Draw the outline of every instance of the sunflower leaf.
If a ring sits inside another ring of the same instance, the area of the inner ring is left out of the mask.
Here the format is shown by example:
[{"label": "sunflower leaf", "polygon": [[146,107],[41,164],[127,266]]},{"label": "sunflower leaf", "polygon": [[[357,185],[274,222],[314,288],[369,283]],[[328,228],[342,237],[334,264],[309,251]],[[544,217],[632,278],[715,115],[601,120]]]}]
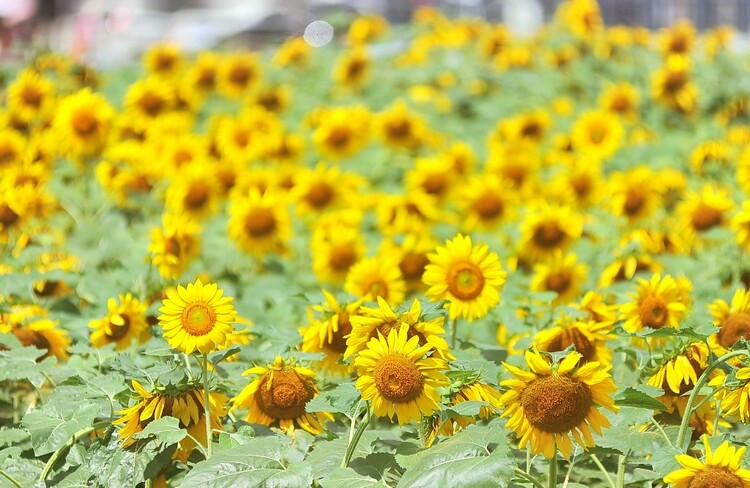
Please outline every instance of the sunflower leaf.
[{"label": "sunflower leaf", "polygon": [[385,488],[387,485],[381,480],[376,480],[368,476],[360,474],[355,471],[351,468],[339,468],[333,470],[324,478],[319,482],[321,488]]},{"label": "sunflower leaf", "polygon": [[99,413],[100,409],[99,405],[91,403],[85,403],[74,410],[67,405],[61,405],[62,401],[51,400],[42,408],[31,412],[23,418],[23,425],[31,435],[34,453],[38,456],[52,452],[65,444],[74,434],[91,425]]},{"label": "sunflower leaf", "polygon": [[137,439],[146,439],[153,436],[155,439],[168,445],[179,442],[187,436],[187,430],[180,428],[178,418],[167,416],[152,421],[140,432],[134,434],[133,437]]},{"label": "sunflower leaf", "polygon": [[665,405],[654,397],[663,394],[663,390],[658,388],[649,387],[646,385],[639,385],[636,387],[627,387],[615,394],[614,398],[617,405],[623,407],[623,406],[647,409],[652,410],[668,410]]}]

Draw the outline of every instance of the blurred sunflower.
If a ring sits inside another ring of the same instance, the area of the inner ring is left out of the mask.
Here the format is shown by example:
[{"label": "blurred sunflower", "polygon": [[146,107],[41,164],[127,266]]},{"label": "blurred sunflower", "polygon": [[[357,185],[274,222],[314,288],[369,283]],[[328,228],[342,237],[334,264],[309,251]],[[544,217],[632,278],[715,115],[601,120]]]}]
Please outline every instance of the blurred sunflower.
[{"label": "blurred sunflower", "polygon": [[212,94],[217,90],[219,71],[221,61],[220,56],[213,52],[209,51],[202,51],[190,65],[187,71],[186,76],[188,83],[197,94],[204,96]]},{"label": "blurred sunflower", "polygon": [[196,351],[205,354],[214,350],[219,346],[225,343],[227,334],[232,332],[236,316],[231,297],[222,297],[223,291],[214,282],[204,285],[199,278],[195,283],[189,283],[186,288],[179,284],[177,289],[167,289],[167,297],[163,301],[163,306],[158,310],[163,314],[158,317],[160,325],[164,328],[164,336],[172,347],[188,354]]},{"label": "blurred sunflower", "polygon": [[0,314],[0,333],[9,333],[14,335],[19,341],[23,347],[33,346],[45,352],[38,360],[38,362],[54,355],[58,360],[67,360],[70,353],[70,346],[72,342],[66,330],[58,328],[59,322],[46,318],[46,311],[35,307],[21,310],[17,307],[12,307],[9,314]]},{"label": "blurred sunflower", "polygon": [[461,217],[460,221],[463,229],[470,232],[476,230],[489,230],[496,229],[501,223],[510,221],[514,213],[515,206],[519,199],[514,189],[501,178],[494,174],[485,173],[471,178],[458,188],[456,201]]},{"label": "blurred sunflower", "polygon": [[196,161],[190,164],[186,164],[171,182],[164,197],[166,206],[171,213],[182,214],[194,219],[205,218],[217,210],[220,193],[220,185],[212,168],[203,161]]},{"label": "blurred sunflower", "polygon": [[317,279],[323,282],[334,283],[342,283],[353,266],[364,258],[367,248],[365,244],[364,237],[360,230],[361,212],[346,212],[346,217],[338,213],[333,214],[326,220],[319,222],[313,233],[310,243],[313,258],[312,267]]},{"label": "blurred sunflower", "polygon": [[257,366],[247,370],[242,374],[256,376],[233,400],[232,410],[239,408],[246,408],[248,412],[245,418],[247,422],[269,426],[278,424],[281,430],[292,434],[297,426],[314,435],[323,434],[326,422],[333,421],[333,416],[326,412],[308,413],[305,408],[307,403],[318,395],[319,391],[315,384],[316,373],[310,369],[299,366],[280,357],[276,357],[274,363],[263,367]]},{"label": "blurred sunflower", "polygon": [[151,46],[143,55],[143,62],[144,66],[148,72],[166,78],[176,78],[181,72],[184,61],[183,56],[179,47],[176,43],[170,42],[165,43],[158,43]]},{"label": "blurred sunflower", "polygon": [[648,280],[639,278],[637,292],[629,294],[633,301],[621,305],[620,310],[624,322],[623,327],[626,331],[632,333],[650,329],[658,329],[664,327],[670,327],[679,328],[681,319],[685,316],[687,309],[686,305],[681,300],[680,291],[675,280],[670,275],[666,275],[662,278],[660,274],[656,273]]},{"label": "blurred sunflower", "polygon": [[369,110],[363,106],[352,106],[350,107],[338,107],[330,109],[326,109],[317,122],[312,136],[312,140],[319,154],[330,159],[337,160],[352,156],[368,144],[370,137],[370,122],[371,116]]},{"label": "blurred sunflower", "polygon": [[750,291],[743,289],[737,289],[734,294],[730,304],[721,299],[714,300],[707,308],[714,320],[714,325],[719,327],[719,331],[710,335],[708,340],[712,350],[718,357],[728,352],[741,338],[750,339]]},{"label": "blurred sunflower", "polygon": [[730,225],[735,234],[736,242],[746,250],[750,250],[750,200],[744,200],[740,210],[732,217]]},{"label": "blurred sunflower", "polygon": [[425,294],[432,301],[448,300],[449,318],[454,319],[462,317],[470,321],[484,317],[500,300],[500,292],[505,282],[506,274],[501,265],[497,254],[490,252],[486,245],[472,245],[471,237],[458,234],[454,239],[446,241],[446,245],[437,247],[434,253],[427,255],[430,262],[425,268],[423,282],[430,287]]},{"label": "blurred sunflower", "polygon": [[674,456],[682,467],[670,473],[664,477],[664,482],[672,485],[676,488],[725,487],[750,488],[750,471],[740,467],[742,459],[747,448],[743,446],[739,448],[730,445],[729,441],[722,442],[717,449],[713,452],[708,439],[705,434],[702,438],[705,450],[705,457],[703,462],[696,458],[687,454],[678,454]]},{"label": "blurred sunflower", "polygon": [[405,149],[414,150],[427,143],[430,138],[429,129],[423,118],[408,108],[406,104],[399,100],[375,116],[374,123],[375,130],[384,143],[391,148],[398,149]]},{"label": "blurred sunflower", "polygon": [[653,171],[648,166],[637,166],[623,173],[615,172],[610,177],[609,190],[610,196],[610,205],[614,215],[626,217],[630,223],[640,220],[652,215],[661,204],[661,193],[656,185],[657,179]]},{"label": "blurred sunflower", "polygon": [[57,109],[53,124],[60,145],[69,156],[79,158],[98,154],[103,148],[110,130],[115,113],[106,98],[98,93],[94,93],[88,88],[84,88],[76,93],[68,96],[61,101]]},{"label": "blurred sunflower", "polygon": [[651,91],[652,97],[662,104],[668,107],[683,113],[690,113],[695,109],[699,92],[697,85],[691,79],[691,61],[687,56],[677,55],[671,55],[666,58],[665,65],[652,73],[651,82]]},{"label": "blurred sunflower", "polygon": [[577,263],[577,256],[573,253],[564,254],[558,250],[549,260],[534,265],[534,273],[530,286],[532,291],[549,291],[557,293],[557,297],[552,301],[553,305],[565,304],[576,298],[580,291],[581,285],[586,281],[588,266],[583,263]]},{"label": "blurred sunflower", "polygon": [[188,216],[167,213],[162,218],[162,226],[152,229],[148,250],[151,255],[151,263],[156,266],[161,276],[170,279],[178,278],[194,258],[199,254],[201,242],[200,237],[200,226]]},{"label": "blurred sunflower", "polygon": [[335,83],[353,90],[358,90],[362,88],[369,79],[371,70],[372,60],[367,50],[361,47],[353,47],[341,55],[334,66],[332,76]]},{"label": "blurred sunflower", "polygon": [[631,121],[635,120],[637,116],[639,101],[639,92],[635,86],[627,82],[621,82],[614,84],[609,84],[601,94],[598,101],[599,107],[603,110],[619,116]]},{"label": "blurred sunflower", "polygon": [[521,258],[533,263],[547,259],[558,251],[564,251],[577,239],[582,235],[583,227],[583,218],[568,207],[562,207],[545,205],[531,209],[520,226],[521,236],[519,246]]},{"label": "blurred sunflower", "polygon": [[598,161],[608,158],[618,150],[623,138],[624,130],[617,116],[607,112],[596,111],[585,113],[575,121],[572,130],[572,140],[575,147],[586,157]]},{"label": "blurred sunflower", "polygon": [[268,191],[263,194],[253,189],[242,198],[235,199],[229,210],[228,235],[245,252],[260,259],[269,253],[284,253],[292,232],[291,221],[285,195],[276,191]]},{"label": "blurred sunflower", "polygon": [[278,66],[283,68],[288,66],[301,68],[305,66],[309,60],[312,48],[302,37],[292,37],[287,40],[278,47],[272,58],[272,62]]},{"label": "blurred sunflower", "polygon": [[404,299],[406,291],[406,285],[397,262],[393,260],[374,258],[367,258],[358,262],[351,267],[347,274],[344,288],[351,295],[373,301],[380,297],[393,304],[401,303]]},{"label": "blurred sunflower", "polygon": [[662,357],[656,362],[657,369],[648,373],[650,375],[647,384],[664,390],[665,394],[658,398],[671,409],[682,395],[694,388],[698,380],[708,365],[709,351],[707,345],[703,342],[692,342],[672,350],[665,351]]},{"label": "blurred sunflower", "polygon": [[297,211],[303,215],[313,214],[318,215],[334,208],[351,206],[356,198],[360,193],[365,183],[364,179],[357,174],[350,172],[343,172],[337,167],[333,167],[321,162],[313,169],[302,168],[295,174],[292,196],[296,204]]},{"label": "blurred sunflower", "polygon": [[454,167],[452,162],[446,158],[436,157],[429,158],[417,158],[415,162],[415,167],[406,173],[405,178],[407,189],[411,191],[419,191],[433,196],[440,202],[444,202],[449,199],[455,184],[455,180]]},{"label": "blurred sunflower", "polygon": [[236,99],[247,94],[250,90],[260,79],[261,75],[260,60],[257,54],[246,52],[238,52],[224,55],[220,60],[218,82],[218,87],[221,93],[226,97]]},{"label": "blurred sunflower", "polygon": [[141,302],[128,293],[118,296],[119,303],[113,297],[107,301],[108,313],[104,318],[91,321],[88,326],[94,330],[91,334],[91,342],[94,347],[101,347],[114,342],[116,350],[123,350],[130,346],[132,342],[142,343],[150,338],[146,316],[147,304]]},{"label": "blurred sunflower", "polygon": [[355,361],[358,377],[356,384],[362,395],[362,399],[371,402],[374,414],[379,417],[387,416],[392,420],[395,414],[400,426],[413,420],[418,421],[424,416],[428,416],[440,409],[440,396],[436,388],[447,385],[447,378],[443,373],[447,368],[446,361],[434,355],[425,357],[433,347],[429,344],[419,347],[419,339],[415,337],[408,338],[408,325],[403,324],[397,329],[391,329],[386,337],[379,333],[377,338],[372,338],[367,344],[367,348],[361,351]]},{"label": "blurred sunflower", "polygon": [[676,208],[681,221],[682,232],[694,238],[699,235],[716,227],[723,226],[734,205],[726,188],[709,185],[705,185],[699,192],[688,192],[683,202]]},{"label": "blurred sunflower", "polygon": [[405,280],[408,292],[420,290],[426,287],[422,280],[426,265],[430,262],[427,256],[435,247],[435,240],[427,234],[419,233],[413,233],[402,236],[384,240],[381,245],[378,254],[385,259],[389,259],[397,262],[403,278]]},{"label": "blurred sunflower", "polygon": [[148,78],[139,80],[130,85],[126,93],[124,102],[126,109],[139,118],[143,119],[147,122],[162,115],[173,108],[174,100],[174,92],[171,86],[163,82],[163,80],[154,78]]},{"label": "blurred sunflower", "polygon": [[7,106],[20,119],[27,122],[37,121],[49,115],[55,103],[55,89],[52,81],[32,70],[27,69],[18,73],[14,81],[7,87]]},{"label": "blurred sunflower", "polygon": [[736,381],[726,386],[727,390],[723,395],[721,402],[721,407],[724,414],[729,419],[736,418],[745,425],[750,419],[750,409],[747,407],[750,402],[750,367],[742,367],[735,372],[734,377]]}]

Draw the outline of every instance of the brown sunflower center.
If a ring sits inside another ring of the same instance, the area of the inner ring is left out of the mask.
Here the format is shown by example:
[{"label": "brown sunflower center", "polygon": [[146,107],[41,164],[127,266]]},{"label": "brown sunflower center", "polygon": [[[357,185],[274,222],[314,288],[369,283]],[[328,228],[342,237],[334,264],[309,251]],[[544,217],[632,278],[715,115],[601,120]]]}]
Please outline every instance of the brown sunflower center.
[{"label": "brown sunflower center", "polygon": [[424,385],[424,378],[417,365],[403,356],[391,353],[384,356],[380,359],[374,369],[374,377],[376,386],[382,397],[390,401],[398,403],[408,402],[415,399],[421,395]]},{"label": "brown sunflower center", "polygon": [[209,190],[204,184],[199,183],[192,186],[185,197],[184,202],[187,207],[194,210],[202,208],[208,200],[209,196]]},{"label": "brown sunflower center", "polygon": [[272,211],[266,208],[258,208],[249,215],[245,222],[245,229],[250,236],[260,238],[272,234],[276,227],[276,220]]},{"label": "brown sunflower center", "polygon": [[684,87],[688,80],[687,73],[684,71],[674,71],[668,73],[665,80],[664,84],[665,90],[669,93],[673,94],[679,91]]},{"label": "brown sunflower center", "polygon": [[542,126],[538,122],[534,121],[529,121],[523,125],[521,131],[521,135],[525,138],[540,139],[543,134]]},{"label": "brown sunflower center", "polygon": [[339,245],[333,247],[330,254],[329,263],[334,270],[339,271],[344,271],[348,269],[353,265],[357,258],[355,250],[353,249],[351,245]]},{"label": "brown sunflower center", "polygon": [[347,128],[343,127],[337,127],[330,131],[330,132],[326,139],[327,143],[337,149],[342,149],[347,146],[351,138],[351,133]]},{"label": "brown sunflower center", "polygon": [[697,472],[688,487],[693,488],[740,488],[745,485],[740,478],[727,468],[709,466]]},{"label": "brown sunflower center", "polygon": [[5,164],[10,163],[18,159],[19,154],[17,150],[13,146],[9,145],[0,146],[0,164]]},{"label": "brown sunflower center", "polygon": [[216,81],[216,71],[212,68],[203,68],[198,74],[196,83],[201,89],[206,90],[211,90],[215,87]]},{"label": "brown sunflower center", "polygon": [[565,240],[565,234],[561,228],[554,222],[545,222],[536,227],[533,234],[533,242],[544,249],[549,249],[557,247]]},{"label": "brown sunflower center", "polygon": [[407,281],[420,280],[424,272],[425,267],[429,261],[424,253],[406,252],[399,263],[400,270],[403,276]]},{"label": "brown sunflower center", "polygon": [[630,101],[628,97],[624,95],[619,95],[612,100],[610,104],[610,108],[614,111],[620,113],[628,111],[630,108]]},{"label": "brown sunflower center", "polygon": [[310,379],[299,374],[291,368],[285,368],[279,371],[274,371],[262,379],[255,394],[255,398],[261,411],[273,419],[296,419],[305,414],[305,404],[315,396],[316,388]]},{"label": "brown sunflower center", "polygon": [[644,206],[646,202],[646,198],[642,190],[638,188],[630,188],[627,192],[623,209],[624,213],[629,216],[634,216],[638,214]]},{"label": "brown sunflower center", "polygon": [[270,92],[265,92],[260,95],[257,100],[257,103],[261,105],[269,111],[273,112],[277,112],[281,110],[282,106],[282,102],[278,95],[275,91],[268,91]]},{"label": "brown sunflower center", "polygon": [[592,189],[592,182],[589,178],[584,175],[579,175],[571,179],[570,184],[572,188],[575,193],[579,198],[583,198],[587,196],[591,193]]},{"label": "brown sunflower center", "polygon": [[10,227],[20,219],[19,215],[11,209],[9,205],[3,202],[0,206],[0,223],[4,227]]},{"label": "brown sunflower center", "polygon": [[482,293],[485,283],[485,278],[480,268],[472,262],[459,262],[450,267],[447,274],[448,290],[450,294],[459,299],[464,300],[470,300],[476,298]]},{"label": "brown sunflower center", "polygon": [[589,137],[591,142],[595,144],[601,144],[605,139],[607,135],[607,130],[605,126],[599,125],[595,125],[590,128]]},{"label": "brown sunflower center", "polygon": [[250,81],[251,77],[251,70],[249,67],[241,65],[236,65],[232,67],[229,73],[229,78],[232,84],[237,85],[243,87]]},{"label": "brown sunflower center", "polygon": [[338,314],[338,330],[333,332],[329,345],[330,349],[336,352],[343,354],[347,348],[346,340],[352,331],[352,327],[348,312],[344,311]]},{"label": "brown sunflower center", "polygon": [[201,336],[205,335],[212,330],[217,321],[215,313],[212,307],[204,302],[190,303],[185,307],[181,315],[182,325],[186,332],[193,336]]},{"label": "brown sunflower center", "polygon": [[48,351],[40,360],[46,358],[49,354],[51,345],[48,339],[41,333],[22,327],[13,329],[13,333],[19,341],[24,347],[34,346],[41,350]]},{"label": "brown sunflower center", "polygon": [[117,341],[121,339],[126,336],[129,330],[130,324],[130,319],[127,314],[120,315],[124,323],[122,325],[118,325],[110,322],[110,327],[111,333],[110,337],[113,341]]},{"label": "brown sunflower center", "polygon": [[35,108],[39,108],[41,104],[42,100],[42,94],[39,90],[32,86],[27,86],[20,92],[20,97],[24,105],[31,106]]},{"label": "brown sunflower center", "polygon": [[655,329],[658,329],[662,327],[667,323],[668,317],[668,308],[665,299],[660,296],[654,295],[650,295],[644,299],[640,306],[639,314],[639,318],[643,326]]},{"label": "brown sunflower center", "polygon": [[412,129],[410,121],[407,119],[399,119],[390,122],[386,126],[386,130],[388,134],[391,138],[398,139],[406,139],[411,135]]},{"label": "brown sunflower center", "polygon": [[72,127],[77,134],[82,137],[87,137],[93,134],[97,130],[98,122],[94,114],[86,110],[82,110],[74,113],[72,120]]},{"label": "brown sunflower center", "polygon": [[730,348],[741,338],[750,338],[750,313],[746,312],[735,312],[728,316],[721,325],[718,334],[718,341],[723,347]]},{"label": "brown sunflower center", "polygon": [[317,209],[324,207],[330,203],[334,195],[334,190],[328,183],[320,182],[319,183],[312,185],[305,196],[305,200],[313,207]]},{"label": "brown sunflower center", "polygon": [[357,80],[363,76],[365,72],[368,65],[367,61],[363,59],[357,59],[350,62],[346,67],[347,80],[353,81]]},{"label": "brown sunflower center", "polygon": [[436,173],[433,173],[426,176],[422,184],[422,186],[425,192],[431,195],[442,195],[447,188],[447,181],[445,175]]},{"label": "brown sunflower center", "polygon": [[177,57],[170,53],[159,53],[156,57],[154,65],[156,72],[170,72],[175,65],[177,61]]},{"label": "brown sunflower center", "polygon": [[157,94],[152,92],[145,92],[142,96],[138,102],[139,107],[147,114],[151,117],[155,116],[162,112],[166,104],[165,100]]},{"label": "brown sunflower center", "polygon": [[583,356],[583,363],[591,360],[595,352],[595,345],[577,328],[573,327],[571,328],[563,329],[560,333],[551,340],[546,350],[550,352],[562,351],[571,345],[575,346],[577,352]]},{"label": "brown sunflower center", "polygon": [[521,403],[526,417],[533,426],[548,433],[560,433],[570,431],[584,421],[593,405],[593,397],[589,388],[578,380],[563,376],[552,375],[535,380],[528,385],[521,395]]},{"label": "brown sunflower center", "polygon": [[485,193],[473,203],[473,208],[482,220],[490,220],[503,214],[504,208],[502,200],[495,195],[489,193]]},{"label": "brown sunflower center", "polygon": [[721,223],[724,214],[718,209],[701,203],[694,211],[691,217],[691,221],[694,228],[698,231],[703,231],[711,228]]},{"label": "brown sunflower center", "polygon": [[546,280],[545,284],[548,291],[554,291],[560,294],[564,294],[568,290],[572,283],[572,277],[570,271],[566,270],[562,270],[549,276]]}]

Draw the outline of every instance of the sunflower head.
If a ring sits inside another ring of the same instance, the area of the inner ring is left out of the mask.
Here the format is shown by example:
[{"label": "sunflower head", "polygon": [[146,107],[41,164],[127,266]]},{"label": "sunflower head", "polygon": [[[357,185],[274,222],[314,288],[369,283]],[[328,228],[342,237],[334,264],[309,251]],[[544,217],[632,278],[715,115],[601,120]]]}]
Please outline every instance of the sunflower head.
[{"label": "sunflower head", "polygon": [[103,318],[92,321],[88,326],[94,330],[91,335],[91,342],[96,347],[100,347],[113,342],[116,349],[120,350],[128,347],[134,340],[140,343],[145,342],[149,337],[147,320],[145,315],[147,304],[141,302],[129,293],[118,296],[119,302],[111,297],[108,302],[108,314]]},{"label": "sunflower head", "polygon": [[664,482],[671,484],[678,488],[708,488],[721,487],[742,488],[750,485],[750,471],[741,468],[740,464],[747,448],[745,446],[737,448],[731,445],[726,441],[722,442],[715,451],[711,448],[708,438],[705,434],[702,438],[705,450],[705,456],[704,461],[686,454],[679,454],[675,456],[681,467],[664,477]]}]

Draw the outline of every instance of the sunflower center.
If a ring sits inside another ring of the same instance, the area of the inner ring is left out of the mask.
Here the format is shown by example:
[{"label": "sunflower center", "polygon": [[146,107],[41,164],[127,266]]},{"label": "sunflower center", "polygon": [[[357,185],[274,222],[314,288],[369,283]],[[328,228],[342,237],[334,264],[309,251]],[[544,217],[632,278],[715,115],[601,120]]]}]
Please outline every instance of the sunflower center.
[{"label": "sunflower center", "polygon": [[276,221],[273,213],[270,209],[264,208],[259,208],[247,217],[245,224],[245,229],[251,236],[260,238],[272,234],[276,226]]},{"label": "sunflower center", "polygon": [[331,252],[329,262],[332,268],[337,271],[344,271],[350,268],[356,260],[356,252],[351,246],[347,245],[334,246]]},{"label": "sunflower center", "polygon": [[120,316],[124,322],[121,326],[110,322],[110,328],[111,332],[110,336],[113,341],[117,341],[121,339],[126,336],[129,330],[130,323],[130,319],[128,315],[120,315]]},{"label": "sunflower center", "polygon": [[395,139],[404,139],[408,138],[411,134],[412,130],[410,121],[407,119],[402,119],[398,120],[394,120],[387,124],[386,129],[389,136]]},{"label": "sunflower center", "polygon": [[746,312],[736,312],[728,316],[723,322],[718,333],[718,341],[723,347],[730,348],[741,338],[750,338],[750,313]]},{"label": "sunflower center", "polygon": [[475,201],[473,207],[474,209],[481,219],[488,220],[492,219],[501,215],[504,209],[502,201],[497,196],[490,193],[486,193]]},{"label": "sunflower center", "polygon": [[447,185],[446,179],[444,175],[440,174],[433,173],[426,176],[423,182],[422,186],[425,192],[431,195],[439,195],[443,194],[446,189]]},{"label": "sunflower center", "polygon": [[248,67],[240,65],[236,65],[230,70],[229,77],[232,83],[236,85],[242,86],[246,85],[249,81],[251,77],[251,71]]},{"label": "sunflower center", "polygon": [[21,91],[20,97],[25,105],[34,107],[39,108],[41,104],[42,100],[42,94],[36,88],[31,86],[27,86]]},{"label": "sunflower center", "polygon": [[548,433],[557,433],[568,432],[584,421],[593,405],[593,395],[587,386],[578,380],[563,376],[551,375],[553,376],[542,377],[530,383],[521,395],[521,403],[524,409],[524,414],[533,426]]},{"label": "sunflower center", "polygon": [[399,263],[400,270],[403,276],[407,281],[416,280],[420,280],[424,272],[425,267],[429,261],[425,254],[408,252],[404,255]]},{"label": "sunflower center", "polygon": [[342,149],[349,143],[351,135],[348,129],[344,127],[335,127],[329,134],[326,140],[330,145],[337,149]]},{"label": "sunflower center", "polygon": [[708,466],[698,472],[690,482],[689,487],[692,488],[740,488],[745,485],[740,478],[727,468]]},{"label": "sunflower center", "polygon": [[580,198],[588,196],[591,192],[592,188],[592,184],[591,180],[587,177],[583,175],[578,176],[573,178],[570,182],[571,186],[578,197]]},{"label": "sunflower center", "polygon": [[315,396],[315,388],[311,380],[300,375],[291,368],[285,368],[279,371],[275,371],[262,379],[255,396],[256,400],[261,411],[273,419],[294,419],[305,415],[305,404]]},{"label": "sunflower center", "polygon": [[546,282],[546,286],[547,290],[557,292],[558,294],[562,294],[569,289],[572,282],[571,272],[567,270],[563,270],[559,272],[551,275],[547,278]]},{"label": "sunflower center", "polygon": [[312,186],[307,193],[305,197],[306,201],[312,206],[316,208],[320,208],[324,207],[331,202],[334,192],[331,186],[324,182],[320,182]]},{"label": "sunflower center", "polygon": [[368,281],[363,284],[363,288],[364,294],[370,294],[373,298],[379,296],[384,298],[388,296],[388,286],[384,279],[378,277]]},{"label": "sunflower center", "polygon": [[539,246],[546,249],[554,248],[560,245],[563,241],[565,237],[564,233],[556,223],[552,222],[546,222],[536,227],[533,236],[533,241]]},{"label": "sunflower center", "polygon": [[638,188],[630,188],[627,192],[623,210],[626,215],[631,216],[637,215],[641,210],[644,206],[646,202],[645,196],[642,190]]},{"label": "sunflower center", "polygon": [[411,401],[420,396],[423,390],[424,384],[423,376],[416,364],[410,361],[405,357],[398,354],[391,353],[384,356],[380,359],[375,367],[374,372],[375,384],[382,397],[390,401],[397,403],[402,403]]},{"label": "sunflower center", "polygon": [[92,113],[88,111],[78,111],[73,115],[72,124],[74,130],[79,136],[86,137],[91,135],[97,130],[98,121]]},{"label": "sunflower center", "polygon": [[605,140],[607,133],[605,126],[595,125],[590,128],[590,132],[589,134],[591,142],[595,144],[601,144]]},{"label": "sunflower center", "polygon": [[205,335],[212,330],[216,322],[216,316],[213,308],[204,302],[192,303],[186,306],[182,313],[182,323],[183,327],[187,333],[193,336],[201,336]]},{"label": "sunflower center", "polygon": [[8,145],[0,147],[0,163],[5,164],[15,161],[18,157],[18,152],[13,148],[15,147]]},{"label": "sunflower center", "polygon": [[700,204],[693,213],[691,217],[691,221],[694,228],[698,231],[703,231],[711,228],[721,223],[724,214],[718,209],[704,204]]},{"label": "sunflower center", "polygon": [[668,73],[664,84],[666,91],[673,94],[681,90],[688,80],[687,73],[683,71],[674,71],[669,73]]},{"label": "sunflower center", "polygon": [[367,62],[364,60],[354,60],[348,64],[346,68],[347,76],[348,80],[355,80],[361,77],[364,73],[367,67]]},{"label": "sunflower center", "polygon": [[49,340],[42,334],[36,331],[31,330],[27,328],[20,327],[13,330],[13,333],[19,341],[24,347],[34,346],[41,350],[48,351],[40,360],[46,358],[49,354],[50,348],[51,346]]},{"label": "sunflower center", "polygon": [[650,295],[644,299],[640,307],[639,318],[643,326],[655,329],[658,329],[662,327],[667,323],[668,317],[668,309],[666,301],[662,297],[654,295]]},{"label": "sunflower center", "polygon": [[207,202],[209,197],[209,193],[208,189],[205,185],[201,184],[196,184],[190,188],[185,198],[185,205],[189,208],[194,210],[202,208]]},{"label": "sunflower center", "polygon": [[214,69],[205,68],[199,73],[196,84],[204,90],[211,90],[215,87],[216,81],[216,73]]},{"label": "sunflower center", "polygon": [[484,289],[485,279],[481,269],[473,263],[469,262],[461,262],[450,267],[447,274],[448,290],[455,297],[462,300],[470,300],[479,296]]},{"label": "sunflower center", "polygon": [[152,92],[148,92],[143,94],[138,103],[141,109],[151,117],[158,115],[163,109],[165,105],[165,100],[158,95]]},{"label": "sunflower center", "polygon": [[352,331],[352,326],[350,321],[349,314],[345,311],[338,314],[338,330],[333,332],[329,345],[330,349],[336,352],[343,354],[347,348],[346,340]]},{"label": "sunflower center", "polygon": [[562,351],[571,345],[575,346],[577,352],[583,356],[582,362],[587,362],[593,358],[595,351],[595,345],[577,328],[572,328],[564,329],[550,341],[547,350],[550,352]]},{"label": "sunflower center", "polygon": [[534,121],[532,121],[524,124],[521,130],[521,135],[525,138],[540,139],[543,134],[542,128],[540,124]]},{"label": "sunflower center", "polygon": [[176,63],[177,58],[171,54],[167,53],[161,53],[156,57],[155,64],[155,70],[158,72],[168,72],[172,70]]},{"label": "sunflower center", "polygon": [[9,227],[19,220],[20,216],[10,208],[10,206],[4,203],[0,205],[0,223],[4,227]]}]

